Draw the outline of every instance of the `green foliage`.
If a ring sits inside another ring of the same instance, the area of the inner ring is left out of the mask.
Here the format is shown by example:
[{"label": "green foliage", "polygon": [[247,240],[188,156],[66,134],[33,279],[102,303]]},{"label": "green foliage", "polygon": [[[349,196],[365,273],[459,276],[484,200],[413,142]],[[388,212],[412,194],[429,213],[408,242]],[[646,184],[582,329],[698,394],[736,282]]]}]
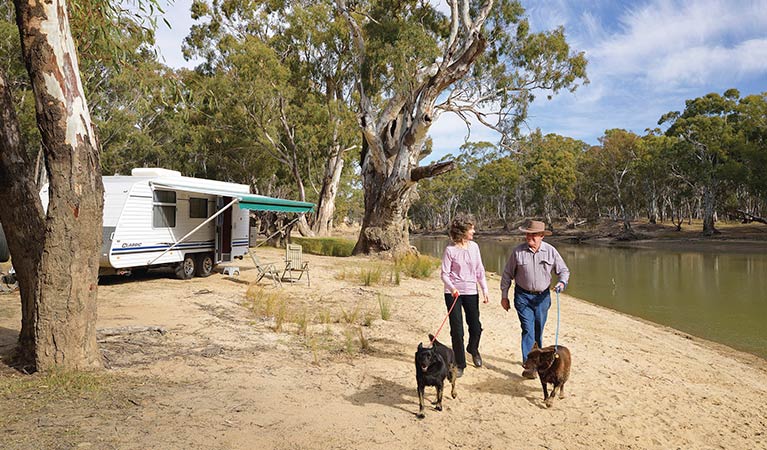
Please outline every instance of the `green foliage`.
[{"label": "green foliage", "polygon": [[[527,106],[533,98],[535,89],[546,89],[553,95],[562,89],[575,90],[580,82],[588,82],[585,71],[586,61],[584,54],[572,52],[566,40],[563,27],[549,32],[531,33],[521,2],[514,0],[501,0],[494,3],[482,30],[486,48],[472,64],[468,73],[458,81],[455,100],[468,103],[479,100],[476,106],[500,112],[498,124],[493,127],[511,136],[516,133],[527,112]],[[432,3],[413,0],[398,1],[379,0],[354,4],[355,17],[362,22],[362,31],[366,52],[360,77],[367,95],[384,103],[387,97],[399,95],[415,98],[420,86],[414,83],[418,72],[451,52],[446,48],[450,34],[450,18],[437,9]],[[458,50],[469,38],[461,22],[456,37]],[[470,13],[474,17],[483,5],[473,3]]]},{"label": "green foliage", "polygon": [[[196,0],[192,6],[193,18],[197,20],[185,42],[185,54],[206,59],[197,72],[212,81],[207,89],[198,90],[207,130],[213,129],[215,135],[202,137],[208,142],[209,155],[226,155],[216,166],[234,161],[228,173],[239,172],[251,175],[250,183],[267,187],[262,191],[270,192],[276,182],[292,190],[291,196],[303,200],[307,182],[322,187],[328,180],[323,172],[324,164],[340,150],[352,147],[360,140],[350,106],[349,85],[353,80],[345,69],[349,57],[345,27],[342,21],[334,21],[332,4],[304,2],[245,2],[238,0],[211,2]],[[343,158],[354,159],[354,151]],[[320,162],[320,171],[313,166]],[[353,169],[347,165],[347,175]],[[272,180],[268,175],[277,173]]]},{"label": "green foliage", "polygon": [[737,144],[733,153],[734,157],[741,163],[745,171],[743,175],[746,181],[746,188],[758,198],[767,199],[767,145],[767,92],[756,95],[751,95],[741,98],[736,108],[735,115],[737,134]]},{"label": "green foliage", "polygon": [[340,238],[321,238],[293,237],[292,240],[297,244],[301,245],[304,252],[318,255],[344,257],[351,256],[355,244],[352,240]]},{"label": "green foliage", "polygon": [[432,61],[440,55],[438,40],[446,37],[449,31],[447,18],[430,3],[410,0],[402,1],[381,0],[359,4],[368,10],[362,12],[371,19],[365,22],[363,29],[367,42],[365,64],[362,69],[361,78],[366,91],[373,96],[381,92],[409,92],[412,88],[412,79],[424,61]]},{"label": "green foliage", "polygon": [[733,152],[738,146],[741,139],[736,118],[739,95],[737,90],[731,89],[720,95],[713,93],[686,102],[686,108],[682,113],[674,112],[667,113],[660,119],[659,124],[670,123],[667,134],[680,139],[673,149],[676,162],[672,167],[674,173],[686,180],[689,184],[701,190],[704,214],[704,234],[715,233],[713,217],[718,203],[727,186],[733,179],[733,175],[741,171],[740,164]]},{"label": "green foliage", "polygon": [[526,193],[530,196],[528,200],[534,207],[534,211],[544,216],[548,219],[556,208],[563,210],[575,199],[576,166],[577,160],[582,153],[586,146],[583,142],[554,134],[543,135],[537,130],[521,142],[518,156],[523,169],[524,177],[523,181]]},{"label": "green foliage", "polygon": [[430,277],[434,270],[440,266],[441,262],[439,259],[426,255],[422,255],[406,254],[406,255],[395,260],[395,266],[409,276],[413,278],[423,279]]}]

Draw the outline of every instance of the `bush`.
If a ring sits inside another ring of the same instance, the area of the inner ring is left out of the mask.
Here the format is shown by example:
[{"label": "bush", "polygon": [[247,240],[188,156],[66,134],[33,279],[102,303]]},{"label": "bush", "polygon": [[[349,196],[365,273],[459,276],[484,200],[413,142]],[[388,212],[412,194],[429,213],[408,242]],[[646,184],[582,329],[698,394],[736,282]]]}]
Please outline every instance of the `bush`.
[{"label": "bush", "polygon": [[356,242],[352,240],[340,238],[318,238],[292,237],[293,242],[302,246],[304,252],[317,255],[330,256],[346,257],[351,255]]},{"label": "bush", "polygon": [[439,259],[429,256],[408,254],[394,261],[396,269],[404,272],[409,276],[413,278],[428,278],[432,273],[441,263]]}]

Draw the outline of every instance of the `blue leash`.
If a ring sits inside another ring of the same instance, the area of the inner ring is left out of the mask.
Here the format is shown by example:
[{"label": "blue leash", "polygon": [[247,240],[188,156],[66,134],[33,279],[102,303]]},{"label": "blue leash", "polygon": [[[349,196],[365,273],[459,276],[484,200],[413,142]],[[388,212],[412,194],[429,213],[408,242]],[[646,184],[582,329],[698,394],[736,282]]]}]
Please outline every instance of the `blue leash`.
[{"label": "blue leash", "polygon": [[558,346],[558,335],[559,331],[560,317],[559,292],[555,290],[556,294],[557,304],[557,322],[555,338],[555,354],[557,354]]}]

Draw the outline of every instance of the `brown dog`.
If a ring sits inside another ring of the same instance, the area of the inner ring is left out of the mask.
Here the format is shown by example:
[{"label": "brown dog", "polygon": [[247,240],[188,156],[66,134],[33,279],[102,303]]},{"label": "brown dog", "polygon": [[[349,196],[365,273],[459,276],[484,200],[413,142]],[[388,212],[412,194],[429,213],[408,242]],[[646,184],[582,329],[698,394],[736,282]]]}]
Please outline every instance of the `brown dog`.
[{"label": "brown dog", "polygon": [[[540,379],[543,389],[545,405],[550,408],[553,403],[558,389],[559,391],[559,398],[564,398],[564,386],[569,377],[571,365],[571,356],[569,350],[563,346],[549,346],[541,349],[535,343],[524,364],[524,369],[535,369]],[[548,382],[554,385],[550,396],[547,388]]]}]

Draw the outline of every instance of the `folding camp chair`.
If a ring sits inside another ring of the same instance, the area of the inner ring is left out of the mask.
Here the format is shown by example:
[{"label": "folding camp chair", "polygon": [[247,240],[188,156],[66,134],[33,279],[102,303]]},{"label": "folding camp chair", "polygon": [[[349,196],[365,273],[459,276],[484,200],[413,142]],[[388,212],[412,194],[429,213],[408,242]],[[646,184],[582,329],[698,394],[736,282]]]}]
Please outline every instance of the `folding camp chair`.
[{"label": "folding camp chair", "polygon": [[[304,272],[306,272],[308,285],[310,286],[309,267],[308,262],[302,261],[302,246],[295,244],[287,244],[286,251],[286,265],[282,275],[282,279],[285,280],[286,274],[289,276],[288,280],[292,282],[300,280]],[[293,280],[293,272],[301,272],[297,279]]]},{"label": "folding camp chair", "polygon": [[282,286],[280,274],[273,263],[266,263],[268,264],[261,263],[257,255],[254,252],[250,251],[248,252],[252,259],[257,270],[258,270],[259,276],[256,281],[256,283],[266,276],[273,281],[272,282],[275,286],[279,285],[281,288]]}]

